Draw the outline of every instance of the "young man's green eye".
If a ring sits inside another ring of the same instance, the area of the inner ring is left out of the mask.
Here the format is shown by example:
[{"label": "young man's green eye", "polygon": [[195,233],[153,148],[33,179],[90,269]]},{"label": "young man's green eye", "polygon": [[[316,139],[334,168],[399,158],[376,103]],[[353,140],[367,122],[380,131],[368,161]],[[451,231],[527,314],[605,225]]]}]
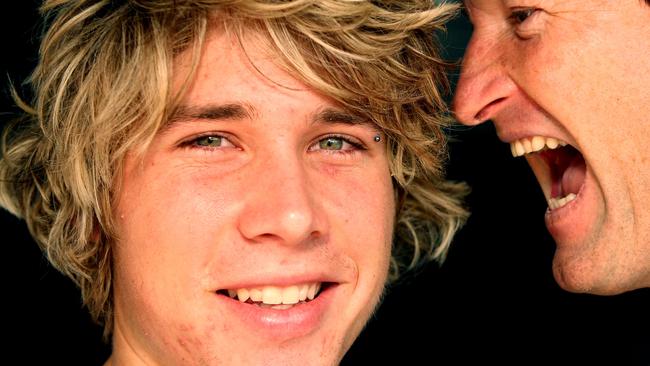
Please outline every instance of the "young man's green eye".
[{"label": "young man's green eye", "polygon": [[321,149],[328,150],[340,150],[342,149],[344,144],[344,140],[342,138],[336,137],[328,137],[319,141],[319,146]]},{"label": "young man's green eye", "polygon": [[223,137],[219,136],[205,136],[200,138],[199,138],[195,141],[196,145],[203,147],[220,147],[222,144]]}]

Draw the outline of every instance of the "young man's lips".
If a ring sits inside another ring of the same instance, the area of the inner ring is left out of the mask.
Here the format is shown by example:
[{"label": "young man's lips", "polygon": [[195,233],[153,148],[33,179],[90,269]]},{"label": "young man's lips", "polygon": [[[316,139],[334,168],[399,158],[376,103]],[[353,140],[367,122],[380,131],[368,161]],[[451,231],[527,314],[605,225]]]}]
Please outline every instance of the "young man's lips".
[{"label": "young man's lips", "polygon": [[[261,301],[253,301],[249,298],[241,302],[238,296],[232,297],[221,291],[215,294],[219,304],[226,309],[226,316],[230,316],[250,332],[262,337],[271,337],[283,339],[290,339],[300,337],[312,332],[321,325],[328,312],[332,315],[331,311],[333,303],[339,289],[337,283],[323,283],[319,292],[313,295],[313,299],[309,299],[311,292],[305,300],[300,300],[294,304],[281,304],[282,300],[277,300],[266,301],[279,304],[265,304]],[[312,287],[308,291],[313,291]],[[290,302],[295,302],[293,298]]]},{"label": "young man's lips", "polygon": [[307,302],[313,300],[321,290],[323,282],[310,282],[286,286],[275,286],[271,285],[230,289],[217,291],[220,293],[228,296],[241,302],[257,303],[261,305],[269,305],[270,307],[283,308],[279,305],[294,305],[303,302]]}]

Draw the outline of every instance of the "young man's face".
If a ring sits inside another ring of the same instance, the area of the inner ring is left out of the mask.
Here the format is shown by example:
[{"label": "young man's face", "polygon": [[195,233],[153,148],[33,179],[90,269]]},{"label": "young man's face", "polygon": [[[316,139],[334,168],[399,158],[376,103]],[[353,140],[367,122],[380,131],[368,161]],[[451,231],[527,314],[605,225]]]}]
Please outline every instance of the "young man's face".
[{"label": "young man's face", "polygon": [[[119,223],[119,240],[116,244],[114,289],[115,309],[114,360],[132,364],[237,365],[336,365],[356,337],[380,300],[389,266],[395,209],[394,197],[384,139],[376,143],[377,127],[351,115],[274,65],[277,56],[267,51],[263,42],[252,37],[243,40],[245,55],[236,40],[214,30],[209,36],[195,78],[169,126],[158,134],[141,162],[132,156],[127,158],[116,213]],[[180,55],[174,66],[176,88],[188,72],[190,55]]]},{"label": "young man's face", "polygon": [[635,288],[650,286],[650,136],[647,132],[650,128],[650,6],[641,0],[467,0],[466,5],[474,27],[474,32],[466,53],[454,103],[455,111],[460,121],[466,124],[476,124],[490,119],[494,121],[499,137],[512,145],[513,155],[525,155],[536,175],[550,206],[545,216],[547,227],[558,245],[553,264],[555,276],[562,287],[572,291],[611,294]]}]

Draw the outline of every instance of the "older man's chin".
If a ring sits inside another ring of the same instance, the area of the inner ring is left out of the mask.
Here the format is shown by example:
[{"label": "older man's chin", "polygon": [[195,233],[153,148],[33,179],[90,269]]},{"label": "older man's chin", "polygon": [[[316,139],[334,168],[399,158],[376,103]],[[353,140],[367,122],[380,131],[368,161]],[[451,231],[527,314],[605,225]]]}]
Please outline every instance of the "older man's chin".
[{"label": "older man's chin", "polygon": [[641,274],[636,270],[625,266],[615,265],[603,254],[579,255],[575,253],[564,253],[565,250],[557,249],[553,261],[553,274],[556,281],[561,288],[567,291],[575,293],[585,293],[597,295],[615,295],[636,289],[650,286],[650,273]]}]

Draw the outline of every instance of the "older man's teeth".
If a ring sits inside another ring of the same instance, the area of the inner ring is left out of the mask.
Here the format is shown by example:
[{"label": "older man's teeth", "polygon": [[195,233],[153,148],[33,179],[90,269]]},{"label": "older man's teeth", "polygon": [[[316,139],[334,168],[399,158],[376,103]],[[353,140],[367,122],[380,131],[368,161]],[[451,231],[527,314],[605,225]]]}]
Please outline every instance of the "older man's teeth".
[{"label": "older man's teeth", "polygon": [[287,309],[294,305],[304,301],[313,300],[316,296],[321,287],[321,283],[307,283],[309,284],[294,285],[285,287],[271,286],[266,286],[259,288],[250,288],[252,289],[243,288],[234,290],[230,289],[226,291],[231,298],[236,298],[241,302],[251,301],[265,307],[270,307],[276,309]]},{"label": "older man's teeth", "polygon": [[568,144],[566,142],[559,140],[555,138],[539,136],[537,136],[530,138],[526,138],[520,139],[510,143],[511,152],[514,157],[518,157],[527,154],[540,151],[546,149],[555,149],[559,146],[565,146]]},{"label": "older man's teeth", "polygon": [[551,210],[554,210],[563,207],[567,204],[572,201],[577,197],[575,193],[571,193],[566,196],[561,198],[560,197],[548,199],[548,205]]}]

